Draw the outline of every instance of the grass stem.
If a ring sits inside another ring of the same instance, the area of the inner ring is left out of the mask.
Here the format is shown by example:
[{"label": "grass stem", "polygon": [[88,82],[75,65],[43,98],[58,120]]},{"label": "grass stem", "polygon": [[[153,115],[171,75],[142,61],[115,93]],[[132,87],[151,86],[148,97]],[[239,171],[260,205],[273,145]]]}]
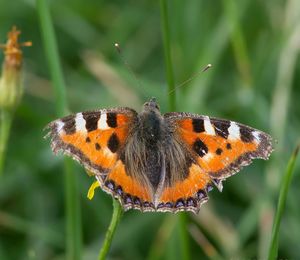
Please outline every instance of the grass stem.
[{"label": "grass stem", "polygon": [[49,8],[47,5],[46,0],[37,0],[37,7],[40,20],[41,28],[41,32],[42,34],[45,51],[46,56],[50,71],[53,82],[53,86],[55,94],[56,109],[58,117],[64,116],[67,111],[66,89],[63,75],[60,63],[59,58],[57,43],[50,13]]},{"label": "grass stem", "polygon": [[235,58],[240,75],[242,80],[243,80],[244,86],[248,87],[252,87],[251,66],[247,49],[246,43],[241,26],[241,22],[239,20],[239,14],[241,13],[239,9],[238,3],[232,0],[223,0],[224,10],[227,17],[227,21],[229,24],[229,28],[232,28],[230,38],[232,45]]},{"label": "grass stem", "polygon": [[2,175],[4,167],[5,156],[6,152],[7,143],[12,122],[13,116],[11,112],[7,110],[3,109],[4,110],[0,110],[0,176]]},{"label": "grass stem", "polygon": [[181,248],[182,255],[182,259],[186,260],[190,259],[189,239],[189,237],[187,229],[187,214],[186,212],[182,212],[180,213],[179,214],[179,225]]},{"label": "grass stem", "polygon": [[[47,5],[46,0],[37,0],[36,4],[41,26],[42,37],[44,44],[45,52],[51,75],[55,96],[56,108],[57,116],[62,117],[67,111],[66,89],[62,71],[59,59],[58,49],[54,30],[49,8]],[[73,165],[70,159],[66,158],[64,161],[65,187],[65,197],[66,201],[65,205],[66,217],[66,251],[67,259],[81,259],[81,236],[80,213],[80,204],[76,187],[77,185],[76,176],[73,171]]]},{"label": "grass stem", "polygon": [[298,153],[300,148],[300,144],[299,144],[294,151],[288,163],[287,168],[285,174],[281,183],[280,191],[279,195],[278,204],[275,216],[273,228],[272,233],[271,241],[269,249],[268,259],[270,260],[277,259],[278,255],[278,241],[279,229],[283,213],[284,213],[285,206],[288,192],[291,181],[294,168]]},{"label": "grass stem", "polygon": [[[176,93],[175,89],[173,68],[171,58],[170,32],[168,18],[168,9],[167,0],[160,0],[161,18],[161,22],[163,39],[165,60],[166,72],[168,87],[168,95],[169,111],[176,111]],[[182,259],[190,259],[189,252],[189,243],[187,230],[186,219],[186,213],[180,213],[179,216],[180,241],[181,240]]]},{"label": "grass stem", "polygon": [[111,221],[108,229],[106,233],[104,241],[99,253],[98,259],[101,260],[106,259],[106,257],[109,251],[112,241],[114,234],[119,223],[123,212],[122,208],[118,200],[113,199],[113,213]]},{"label": "grass stem", "polygon": [[173,68],[171,60],[171,54],[170,37],[168,18],[168,13],[167,0],[161,0],[160,2],[161,16],[161,21],[163,40],[164,50],[166,73],[168,85],[168,92],[169,110],[171,111],[175,111],[176,107],[176,92],[175,90]]}]

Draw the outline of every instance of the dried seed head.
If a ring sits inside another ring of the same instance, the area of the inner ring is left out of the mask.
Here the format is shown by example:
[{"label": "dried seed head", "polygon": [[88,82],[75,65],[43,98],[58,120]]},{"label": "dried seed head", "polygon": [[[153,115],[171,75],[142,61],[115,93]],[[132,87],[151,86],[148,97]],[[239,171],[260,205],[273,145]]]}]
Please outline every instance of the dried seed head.
[{"label": "dried seed head", "polygon": [[6,44],[0,44],[0,46],[4,51],[5,58],[2,67],[3,68],[2,73],[0,80],[0,108],[7,109],[14,109],[18,104],[22,96],[23,88],[21,80],[22,57],[22,53],[21,46],[30,46],[33,44],[30,42],[19,43],[18,39],[21,32],[14,26],[7,36],[7,40]]}]

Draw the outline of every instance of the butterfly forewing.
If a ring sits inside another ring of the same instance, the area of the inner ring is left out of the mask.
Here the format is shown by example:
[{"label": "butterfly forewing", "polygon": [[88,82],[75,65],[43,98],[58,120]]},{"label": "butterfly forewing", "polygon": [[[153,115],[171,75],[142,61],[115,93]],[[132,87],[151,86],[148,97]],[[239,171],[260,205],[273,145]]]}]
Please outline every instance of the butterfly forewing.
[{"label": "butterfly forewing", "polygon": [[54,152],[62,151],[64,153],[72,157],[81,163],[92,173],[96,175],[105,175],[113,168],[118,158],[118,151],[124,144],[128,135],[131,123],[136,119],[136,112],[130,109],[124,108],[118,108],[120,109],[115,109],[83,112],[68,116],[51,122],[48,126],[50,130],[51,141],[51,145]]},{"label": "butterfly forewing", "polygon": [[258,158],[267,159],[272,151],[272,141],[270,136],[263,132],[239,123],[232,121],[193,114],[185,113],[170,113],[165,115],[166,119],[176,125],[176,132],[185,145],[189,148],[196,157],[196,161],[203,171],[210,175],[211,178],[224,179],[239,171],[241,167],[250,164],[253,159]]}]

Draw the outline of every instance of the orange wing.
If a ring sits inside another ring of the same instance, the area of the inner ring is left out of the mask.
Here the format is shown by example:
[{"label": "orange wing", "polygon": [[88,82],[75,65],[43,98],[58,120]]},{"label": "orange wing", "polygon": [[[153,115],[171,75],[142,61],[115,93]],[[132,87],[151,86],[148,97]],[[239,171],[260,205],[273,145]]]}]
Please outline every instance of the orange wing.
[{"label": "orange wing", "polygon": [[102,189],[116,198],[118,198],[125,210],[132,208],[137,208],[143,211],[151,211],[153,207],[149,193],[146,188],[142,186],[130,177],[126,172],[125,167],[120,157],[121,153],[129,134],[137,119],[137,114],[134,110],[127,108],[117,108],[114,109],[84,112],[62,118],[52,122],[47,126],[50,129],[51,143],[52,150],[56,153],[60,150],[80,163],[90,172],[95,175]]},{"label": "orange wing", "polygon": [[165,115],[170,120],[176,125],[176,132],[179,137],[190,150],[193,154],[197,156],[197,162],[201,168],[213,178],[224,179],[239,171],[242,167],[251,163],[252,159],[260,158],[266,160],[273,150],[271,137],[267,134],[263,132],[242,124],[231,121],[186,113],[170,113]]},{"label": "orange wing", "polygon": [[60,150],[64,153],[70,156],[84,165],[87,170],[96,175],[105,175],[112,169],[116,162],[118,157],[117,152],[124,144],[130,130],[130,126],[136,118],[136,112],[128,108],[121,108],[117,109],[93,111],[79,113],[62,118],[54,121],[49,124],[48,127],[50,129],[51,143],[52,150],[56,153]]},{"label": "orange wing", "polygon": [[162,205],[162,211],[166,209],[166,203],[171,202],[175,208],[175,211],[186,210],[197,212],[203,202],[207,201],[207,193],[211,188],[211,184],[215,184],[221,192],[222,188],[222,181],[237,172],[243,167],[251,163],[252,159],[258,158],[267,159],[273,150],[271,138],[268,134],[244,125],[231,121],[186,113],[175,113],[166,113],[164,116],[169,125],[174,128],[174,138],[181,142],[190,154],[194,162],[190,165],[188,177],[184,180],[165,188],[160,198]]},{"label": "orange wing", "polygon": [[156,208],[157,211],[167,212],[189,211],[196,213],[198,213],[201,205],[208,200],[207,192],[209,192],[212,188],[211,182],[211,178],[196,164],[192,163],[189,169],[188,177],[182,181],[178,181],[170,186],[164,187],[159,199],[159,202]]}]

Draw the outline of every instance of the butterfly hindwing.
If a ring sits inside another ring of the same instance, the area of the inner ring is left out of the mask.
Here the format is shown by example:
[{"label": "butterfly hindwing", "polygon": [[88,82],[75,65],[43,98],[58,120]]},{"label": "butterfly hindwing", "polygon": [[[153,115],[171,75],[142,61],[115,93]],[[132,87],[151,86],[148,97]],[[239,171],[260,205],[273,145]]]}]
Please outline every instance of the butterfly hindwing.
[{"label": "butterfly hindwing", "polygon": [[[166,212],[167,211],[175,213],[179,211],[190,211],[196,213],[199,211],[201,205],[209,199],[207,193],[212,189],[211,182],[211,178],[201,169],[199,165],[192,163],[189,168],[189,172],[187,178],[183,180],[178,181],[169,186],[165,187],[160,197],[160,202],[157,207],[158,211]],[[176,174],[175,172],[172,174]]]},{"label": "butterfly hindwing", "polygon": [[[102,187],[106,192],[111,193],[114,197],[119,199],[120,202],[126,211],[127,210],[133,208],[138,209],[142,211],[154,211],[154,206],[151,201],[152,199],[147,188],[141,184],[126,172],[126,168],[122,160],[118,160],[115,165],[109,173]],[[96,177],[100,182],[102,177],[97,176]]]}]

